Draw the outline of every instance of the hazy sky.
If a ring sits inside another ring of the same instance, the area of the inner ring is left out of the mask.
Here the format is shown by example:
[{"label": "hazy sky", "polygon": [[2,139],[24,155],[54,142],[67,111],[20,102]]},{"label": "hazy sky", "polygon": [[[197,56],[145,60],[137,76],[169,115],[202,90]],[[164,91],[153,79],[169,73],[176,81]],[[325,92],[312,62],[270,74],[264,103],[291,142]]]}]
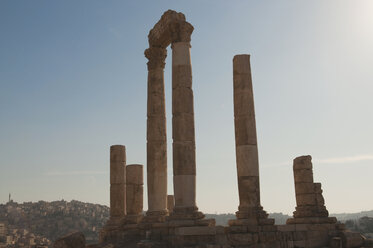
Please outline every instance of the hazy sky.
[{"label": "hazy sky", "polygon": [[[0,7],[0,203],[6,203],[10,191],[14,200],[20,202],[27,201],[72,199],[109,205],[109,146],[122,143],[127,149],[127,163],[146,163],[146,110],[147,60],[142,53],[148,47],[147,34],[165,10],[170,9],[183,12],[195,29],[192,36],[192,55],[197,157],[197,204],[202,211],[210,213],[236,212],[238,204],[235,158],[233,104],[232,59],[235,54],[250,53],[251,58],[258,136],[262,206],[269,212],[291,213],[295,206],[292,160],[297,156],[309,154],[313,157],[315,182],[322,182],[327,209],[331,212],[350,212],[373,209],[372,187],[373,181],[373,1],[344,1],[340,0],[288,1],[170,1],[20,1],[2,0]],[[172,194],[171,79],[171,55],[169,47],[165,75],[167,113],[169,194]],[[146,195],[143,207],[147,208]]]}]

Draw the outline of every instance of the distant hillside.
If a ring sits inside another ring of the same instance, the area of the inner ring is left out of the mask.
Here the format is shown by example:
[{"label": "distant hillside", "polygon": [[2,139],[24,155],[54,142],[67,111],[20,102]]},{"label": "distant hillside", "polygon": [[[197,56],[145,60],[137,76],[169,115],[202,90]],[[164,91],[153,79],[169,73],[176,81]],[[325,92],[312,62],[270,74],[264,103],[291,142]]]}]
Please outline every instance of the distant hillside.
[{"label": "distant hillside", "polygon": [[330,216],[332,216],[336,217],[339,221],[344,222],[348,220],[361,219],[359,218],[366,217],[373,217],[373,210],[369,211],[364,211],[356,213],[348,213],[334,214],[330,214]]},{"label": "distant hillside", "polygon": [[99,231],[106,222],[109,216],[109,207],[101,205],[74,201],[68,202],[63,200],[50,202],[40,201],[35,203],[29,202],[21,204],[13,202],[0,205],[0,222],[5,223],[8,229],[26,229],[33,233],[43,236],[52,241],[70,232],[79,230],[84,233],[87,243],[94,243],[98,241],[98,235]]}]

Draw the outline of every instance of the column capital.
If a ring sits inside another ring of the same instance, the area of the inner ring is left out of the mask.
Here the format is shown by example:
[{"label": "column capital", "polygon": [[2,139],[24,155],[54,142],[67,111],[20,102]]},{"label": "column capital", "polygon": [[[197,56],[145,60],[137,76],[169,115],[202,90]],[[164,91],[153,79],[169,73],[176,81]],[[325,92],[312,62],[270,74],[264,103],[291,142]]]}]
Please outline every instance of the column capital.
[{"label": "column capital", "polygon": [[180,42],[190,42],[191,40],[191,35],[194,29],[194,28],[190,23],[186,22],[178,22],[176,23],[172,23],[170,26],[171,39],[171,43]]},{"label": "column capital", "polygon": [[148,70],[155,69],[164,69],[165,65],[165,60],[167,56],[167,52],[166,48],[158,47],[151,47],[147,49],[146,49],[144,53],[146,58],[149,60],[147,64],[148,66]]}]

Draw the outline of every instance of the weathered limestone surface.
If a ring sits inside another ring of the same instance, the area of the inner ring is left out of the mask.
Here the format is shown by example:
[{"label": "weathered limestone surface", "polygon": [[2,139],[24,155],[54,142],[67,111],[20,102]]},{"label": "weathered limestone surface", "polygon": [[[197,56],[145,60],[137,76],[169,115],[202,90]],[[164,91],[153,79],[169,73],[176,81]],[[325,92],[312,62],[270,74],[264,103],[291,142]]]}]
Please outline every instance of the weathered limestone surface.
[{"label": "weathered limestone surface", "polygon": [[126,213],[126,173],[125,169],[126,163],[126,157],[125,146],[119,145],[114,145],[110,147],[110,209],[110,220],[115,221],[115,219],[120,219],[124,217]]},{"label": "weathered limestone surface", "polygon": [[[228,227],[216,226],[214,219],[203,219],[203,214],[197,211],[196,200],[196,172],[194,116],[191,63],[190,58],[190,38],[193,28],[186,20],[183,14],[168,10],[149,33],[149,48],[145,52],[148,61],[148,105],[147,128],[147,175],[149,208],[142,222],[143,174],[142,165],[128,165],[124,175],[122,171],[125,165],[125,149],[121,146],[112,148],[116,151],[111,158],[111,193],[113,213],[123,215],[123,201],[115,198],[126,199],[127,215],[121,225],[105,227],[100,234],[100,243],[88,248],[186,248],[313,248],[330,247],[334,248],[357,247],[373,247],[373,240],[368,240],[359,234],[346,231],[343,224],[337,224],[335,218],[329,218],[325,206],[320,183],[313,183],[311,156],[302,156],[294,160],[294,176],[297,205],[293,218],[288,220],[287,225],[274,225],[274,220],[267,218],[267,214],[260,205],[258,153],[251,72],[249,55],[238,55],[234,57],[234,106],[237,168],[240,204],[236,219],[230,221]],[[172,73],[173,154],[174,190],[175,196],[167,196],[166,127],[163,70],[168,44],[172,44]],[[127,189],[121,186],[126,179]],[[63,248],[72,247],[61,243]],[[84,247],[80,243],[73,247]]]},{"label": "weathered limestone surface", "polygon": [[335,223],[337,219],[333,218],[328,218],[329,214],[324,204],[325,204],[320,183],[314,183],[311,156],[301,156],[294,159],[293,163],[294,181],[295,185],[296,201],[297,205],[296,210],[293,214],[294,214],[294,218],[287,221],[287,223],[291,224],[300,223],[308,223],[312,224],[319,223]]},{"label": "weathered limestone surface", "polygon": [[126,189],[127,191],[126,196],[127,214],[125,219],[125,223],[138,223],[142,219],[143,203],[143,165],[137,164],[131,164],[126,166]]},{"label": "weathered limestone surface", "polygon": [[149,59],[148,66],[148,107],[147,130],[147,171],[148,193],[148,210],[144,222],[161,222],[165,220],[164,216],[168,214],[167,209],[167,159],[166,124],[164,86],[164,77],[163,72],[167,46],[171,44],[172,52],[172,119],[174,190],[175,207],[171,218],[186,219],[197,219],[202,218],[203,214],[197,211],[196,200],[196,171],[194,113],[192,82],[192,74],[190,52],[190,42],[193,26],[186,21],[183,14],[169,10],[163,14],[160,20],[148,34],[149,47],[145,52],[145,56]]},{"label": "weathered limestone surface", "polygon": [[[255,116],[254,103],[250,63],[250,55],[236,55],[233,60],[234,112],[236,147],[236,160],[238,181],[239,197],[239,211],[235,213],[238,219],[251,219],[251,223],[256,225],[259,224],[258,220],[267,218],[268,215],[263,210],[260,204],[259,168]],[[236,225],[241,222],[232,220],[229,224]]]},{"label": "weathered limestone surface", "polygon": [[167,209],[167,152],[166,129],[165,97],[164,86],[164,73],[165,59],[167,55],[167,51],[165,48],[155,47],[150,47],[145,51],[145,55],[148,59],[148,96],[147,119],[147,175],[148,197],[148,202],[147,221],[153,222],[164,221],[164,217],[168,214]]},{"label": "weathered limestone surface", "polygon": [[174,36],[172,42],[172,93],[172,114],[173,118],[172,122],[173,138],[173,162],[174,184],[174,194],[175,206],[171,217],[182,219],[187,219],[191,218],[196,219],[202,218],[203,214],[197,211],[196,200],[196,169],[195,146],[194,109],[192,83],[192,75],[190,51],[190,38],[193,28],[189,23],[183,23],[174,28],[180,35]]}]

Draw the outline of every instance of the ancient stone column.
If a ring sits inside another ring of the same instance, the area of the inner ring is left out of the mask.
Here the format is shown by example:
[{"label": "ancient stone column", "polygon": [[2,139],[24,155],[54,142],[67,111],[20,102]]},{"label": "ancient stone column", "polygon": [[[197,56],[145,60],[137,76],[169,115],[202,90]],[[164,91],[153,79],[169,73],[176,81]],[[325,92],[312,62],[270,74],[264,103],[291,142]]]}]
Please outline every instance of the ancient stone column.
[{"label": "ancient stone column", "polygon": [[125,146],[121,145],[114,145],[110,147],[110,219],[111,223],[117,222],[125,216],[126,212],[126,172],[125,168],[126,164],[126,157]]},{"label": "ancient stone column", "polygon": [[238,219],[262,219],[267,217],[267,215],[262,209],[260,202],[259,170],[256,126],[254,104],[252,81],[250,63],[250,55],[236,55],[233,60],[234,97],[234,115],[235,129],[236,151],[236,160],[238,181],[239,197],[239,211],[235,213]]},{"label": "ancient stone column", "polygon": [[336,221],[335,218],[329,218],[327,208],[326,210],[324,199],[322,194],[321,183],[314,183],[313,175],[312,158],[310,155],[297,157],[293,161],[293,166],[296,201],[297,204],[296,209],[293,213],[294,218],[286,220],[288,224],[300,223],[304,224],[307,223],[311,224],[320,223],[333,223]]},{"label": "ancient stone column", "polygon": [[138,223],[142,219],[143,203],[143,165],[137,164],[131,164],[126,166],[126,202],[127,208],[126,223]]},{"label": "ancient stone column", "polygon": [[174,196],[172,195],[168,195],[167,198],[167,206],[169,213],[172,213],[174,208],[175,203],[174,200]]},{"label": "ancient stone column", "polygon": [[145,55],[148,59],[148,92],[147,115],[147,177],[148,199],[148,210],[146,214],[149,217],[145,220],[152,222],[164,221],[164,218],[167,214],[167,156],[166,129],[165,99],[164,84],[164,69],[167,52],[165,48],[155,47],[151,47],[145,50]]},{"label": "ancient stone column", "polygon": [[179,218],[199,218],[204,217],[199,214],[196,204],[196,171],[195,148],[194,108],[193,101],[192,78],[192,73],[190,51],[190,38],[193,28],[189,23],[183,23],[183,25],[178,27],[176,40],[174,39],[171,47],[172,49],[172,109],[173,155],[174,193],[175,205],[173,215],[179,215]]}]

